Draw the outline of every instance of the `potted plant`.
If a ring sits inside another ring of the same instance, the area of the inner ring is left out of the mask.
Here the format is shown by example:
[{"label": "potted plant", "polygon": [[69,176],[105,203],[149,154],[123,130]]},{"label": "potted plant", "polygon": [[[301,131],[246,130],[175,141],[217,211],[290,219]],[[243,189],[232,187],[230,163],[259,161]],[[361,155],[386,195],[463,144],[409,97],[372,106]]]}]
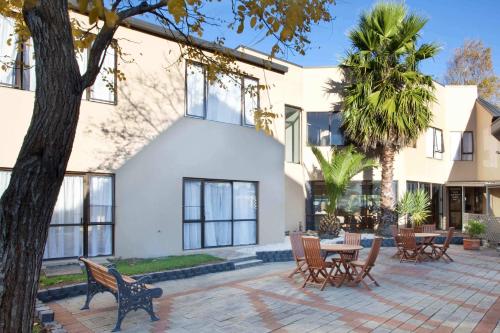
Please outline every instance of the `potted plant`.
[{"label": "potted plant", "polygon": [[420,189],[416,191],[406,191],[401,199],[398,204],[396,211],[404,217],[407,225],[411,222],[412,226],[416,229],[418,228],[426,221],[430,214],[430,199],[428,194],[424,189]]},{"label": "potted plant", "polygon": [[486,229],[486,225],[477,220],[469,220],[467,225],[465,227],[465,232],[470,238],[463,238],[463,246],[465,250],[480,250],[481,241],[480,236],[485,233]]},{"label": "potted plant", "polygon": [[377,167],[377,161],[367,158],[363,153],[356,151],[352,146],[348,146],[342,149],[332,149],[329,157],[324,155],[318,148],[312,146],[312,151],[317,159],[323,175],[324,182],[325,182],[328,201],[324,210],[326,214],[321,218],[318,233],[321,238],[336,238],[341,230],[341,223],[337,213],[337,206],[339,198],[343,195],[347,188],[351,179],[357,174],[368,168]]}]

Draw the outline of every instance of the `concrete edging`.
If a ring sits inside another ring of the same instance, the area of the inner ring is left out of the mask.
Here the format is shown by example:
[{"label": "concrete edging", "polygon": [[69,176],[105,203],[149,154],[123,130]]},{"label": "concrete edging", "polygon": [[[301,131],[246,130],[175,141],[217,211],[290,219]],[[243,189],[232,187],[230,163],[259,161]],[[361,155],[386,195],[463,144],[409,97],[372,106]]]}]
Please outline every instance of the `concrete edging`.
[{"label": "concrete edging", "polygon": [[[234,262],[228,261],[226,262],[204,265],[193,267],[159,272],[155,272],[132,276],[135,280],[146,276],[150,278],[152,283],[163,281],[181,279],[207,274],[211,273],[235,270]],[[87,291],[87,283],[80,283],[64,286],[39,290],[37,296],[38,299],[43,302],[48,302],[81,295],[85,295]]]}]

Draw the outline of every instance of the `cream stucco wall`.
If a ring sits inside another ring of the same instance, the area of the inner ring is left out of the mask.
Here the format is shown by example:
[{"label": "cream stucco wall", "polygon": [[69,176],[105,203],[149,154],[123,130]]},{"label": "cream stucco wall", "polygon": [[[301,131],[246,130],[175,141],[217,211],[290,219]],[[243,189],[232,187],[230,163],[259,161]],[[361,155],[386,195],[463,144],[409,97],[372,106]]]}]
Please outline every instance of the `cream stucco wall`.
[{"label": "cream stucco wall", "polygon": [[[283,241],[285,208],[284,141],[284,124],[277,120],[272,126],[274,136],[268,136],[254,128],[185,117],[185,61],[177,62],[180,48],[173,42],[135,30],[120,27],[115,35],[127,58],[118,62],[118,67],[126,76],[126,81],[118,82],[117,105],[83,101],[74,147],[68,165],[68,171],[89,172],[109,172],[115,174],[115,255],[125,257],[147,257],[182,253],[182,177],[254,181],[258,182],[258,243],[263,244]],[[30,120],[35,93],[0,86],[0,98],[5,105],[0,111],[0,167],[12,168]],[[242,70],[270,87],[260,94],[261,107],[270,108],[283,119],[285,82],[282,74],[245,63],[237,63]]]}]

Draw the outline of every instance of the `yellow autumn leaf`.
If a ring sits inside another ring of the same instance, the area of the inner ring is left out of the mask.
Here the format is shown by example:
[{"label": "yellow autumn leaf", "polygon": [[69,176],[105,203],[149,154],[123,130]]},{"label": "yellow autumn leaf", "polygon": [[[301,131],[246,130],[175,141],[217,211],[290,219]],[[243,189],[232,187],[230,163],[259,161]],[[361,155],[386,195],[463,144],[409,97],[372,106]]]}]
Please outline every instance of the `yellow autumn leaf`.
[{"label": "yellow autumn leaf", "polygon": [[118,14],[114,11],[110,11],[106,10],[105,13],[105,20],[106,24],[109,28],[113,28],[116,24],[119,18]]}]

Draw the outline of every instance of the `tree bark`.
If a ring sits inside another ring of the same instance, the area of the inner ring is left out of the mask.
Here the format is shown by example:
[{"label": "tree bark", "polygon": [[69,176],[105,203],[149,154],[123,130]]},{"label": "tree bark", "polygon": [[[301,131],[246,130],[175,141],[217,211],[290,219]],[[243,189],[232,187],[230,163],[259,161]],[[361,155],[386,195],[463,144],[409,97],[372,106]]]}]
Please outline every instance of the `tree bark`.
[{"label": "tree bark", "polygon": [[382,148],[381,163],[382,168],[381,173],[381,218],[376,233],[382,236],[390,237],[391,233],[390,226],[396,222],[396,215],[394,209],[394,201],[392,189],[395,148],[389,145]]},{"label": "tree bark", "polygon": [[50,221],[71,152],[77,125],[83,88],[78,66],[75,57],[70,22],[66,0],[42,0],[33,7],[23,9],[23,15],[33,37],[36,59],[36,87],[34,108],[31,122],[12,172],[11,180],[0,201],[0,332],[32,332],[33,315],[39,276]]}]

